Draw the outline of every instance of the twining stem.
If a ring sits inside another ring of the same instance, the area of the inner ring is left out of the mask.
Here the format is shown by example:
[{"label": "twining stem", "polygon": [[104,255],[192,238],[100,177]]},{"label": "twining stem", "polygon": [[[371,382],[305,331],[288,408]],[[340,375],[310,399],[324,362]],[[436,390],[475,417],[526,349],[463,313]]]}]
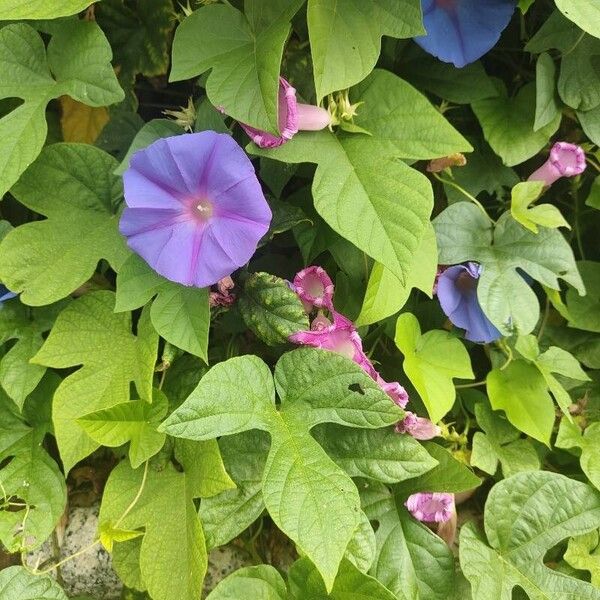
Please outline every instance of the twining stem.
[{"label": "twining stem", "polygon": [[459,185],[451,180],[446,179],[442,177],[437,173],[433,173],[433,175],[436,179],[442,183],[450,186],[456,189],[460,192],[476,205],[490,221],[493,225],[495,222],[489,215],[484,207],[477,198],[476,198]]},{"label": "twining stem", "polygon": [[465,389],[477,387],[486,385],[486,380],[481,380],[483,381],[479,381],[467,384],[461,384],[455,385],[456,390],[457,389]]},{"label": "twining stem", "polygon": [[143,492],[145,485],[147,477],[148,471],[149,461],[145,461],[144,467],[144,471],[141,484],[135,497],[115,524],[115,528],[117,528],[135,506],[139,500]]},{"label": "twining stem", "polygon": [[44,575],[52,571],[57,569],[64,564],[85,553],[100,543],[100,539],[96,539],[89,545],[66,557],[57,563],[43,570],[39,571],[37,570],[33,571],[33,574],[38,575]]}]

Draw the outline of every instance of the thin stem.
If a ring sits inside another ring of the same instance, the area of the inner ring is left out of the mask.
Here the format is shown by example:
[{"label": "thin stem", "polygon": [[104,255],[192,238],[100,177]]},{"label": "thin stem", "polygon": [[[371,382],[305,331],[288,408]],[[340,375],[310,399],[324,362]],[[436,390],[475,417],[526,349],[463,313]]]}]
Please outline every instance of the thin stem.
[{"label": "thin stem", "polygon": [[574,230],[577,246],[580,256],[581,260],[585,260],[585,252],[583,247],[583,243],[581,235],[580,224],[580,215],[579,196],[577,192],[577,189],[574,184],[572,187],[572,193],[574,201]]},{"label": "thin stem", "polygon": [[115,524],[115,528],[117,528],[135,506],[139,500],[143,492],[145,485],[147,477],[148,471],[149,461],[145,461],[144,470],[142,481],[135,497]]},{"label": "thin stem", "polygon": [[456,390],[457,389],[465,389],[477,387],[486,385],[486,380],[481,380],[483,381],[479,381],[467,384],[461,384],[455,385]]},{"label": "thin stem", "polygon": [[85,553],[100,543],[99,538],[87,546],[68,556],[62,560],[52,566],[40,571],[34,571],[34,575],[44,575],[58,568],[64,564]]},{"label": "thin stem", "polygon": [[588,156],[586,156],[586,161],[594,168],[598,171],[600,172],[600,164],[598,163],[593,159]]},{"label": "thin stem", "polygon": [[477,198],[472,195],[461,187],[461,186],[450,180],[445,179],[438,174],[433,172],[434,179],[435,178],[442,183],[450,186],[455,188],[475,204],[491,222],[491,223],[495,224],[495,222],[488,214],[484,207]]}]

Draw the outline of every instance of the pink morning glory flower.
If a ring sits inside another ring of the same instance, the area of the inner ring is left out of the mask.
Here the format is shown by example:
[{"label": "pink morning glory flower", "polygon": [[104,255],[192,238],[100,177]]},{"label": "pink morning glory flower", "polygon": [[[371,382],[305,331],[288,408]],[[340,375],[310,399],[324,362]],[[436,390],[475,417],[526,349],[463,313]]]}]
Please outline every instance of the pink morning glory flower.
[{"label": "pink morning glory flower", "polygon": [[323,268],[319,266],[310,266],[297,273],[294,279],[293,284],[295,291],[305,305],[305,307],[309,306],[308,312],[314,307],[333,310],[333,300],[334,286],[329,276]]},{"label": "pink morning glory flower", "polygon": [[564,142],[556,142],[552,148],[548,159],[542,166],[529,176],[528,181],[542,181],[546,186],[550,186],[558,179],[562,177],[572,177],[583,173],[586,167],[585,154],[582,148],[577,145]]},{"label": "pink morning glory flower", "polygon": [[407,412],[404,419],[397,424],[395,429],[397,433],[404,433],[409,435],[418,440],[429,440],[441,434],[441,429],[428,419],[418,416],[411,412]]},{"label": "pink morning glory flower", "polygon": [[444,270],[437,278],[437,296],[443,311],[454,325],[465,330],[465,338],[471,341],[489,343],[500,338],[501,334],[484,313],[477,297],[477,285],[481,272],[481,266],[474,262],[470,262],[465,265],[455,265]]},{"label": "pink morning glory flower", "polygon": [[279,146],[291,139],[300,130],[318,131],[330,125],[330,116],[327,110],[318,106],[309,105],[298,103],[296,97],[296,91],[284,78],[280,77],[278,112],[279,136],[257,129],[240,122],[241,126],[256,145],[262,148],[271,148]]},{"label": "pink morning glory flower", "polygon": [[434,522],[438,523],[450,520],[455,510],[454,499],[454,495],[449,493],[435,493],[428,492],[424,493],[417,493],[413,494],[406,500],[405,505],[414,518],[420,521],[427,522]]},{"label": "pink morning glory flower", "polygon": [[242,149],[231,136],[209,131],[160,139],[133,155],[128,169],[123,176],[126,207],[120,220],[120,231],[127,239],[128,246],[139,255],[159,274],[170,280],[187,286],[204,287],[214,284],[248,262],[255,251],[258,243],[268,229],[272,216],[251,162]]},{"label": "pink morning glory flower", "polygon": [[475,61],[492,49],[499,39],[502,32],[509,23],[517,3],[516,0],[421,0],[426,35],[414,38],[416,43],[429,53],[443,61],[451,63],[460,68]]}]

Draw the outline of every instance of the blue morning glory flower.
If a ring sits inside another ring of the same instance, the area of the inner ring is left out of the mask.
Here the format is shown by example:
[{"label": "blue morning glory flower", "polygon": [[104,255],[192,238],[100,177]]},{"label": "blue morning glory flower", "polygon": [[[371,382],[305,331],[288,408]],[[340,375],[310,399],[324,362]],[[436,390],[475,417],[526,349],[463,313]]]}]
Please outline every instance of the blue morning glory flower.
[{"label": "blue morning glory flower", "polygon": [[17,294],[11,291],[5,286],[1,284],[0,285],[0,309],[2,304],[2,303],[17,296]]},{"label": "blue morning glory flower", "polygon": [[465,265],[457,265],[447,268],[439,275],[437,283],[437,296],[442,309],[449,319],[455,326],[465,330],[465,338],[471,341],[489,343],[500,338],[501,334],[484,313],[477,298],[477,284],[482,268],[476,263],[470,262]]},{"label": "blue morning glory flower", "polygon": [[427,52],[445,62],[450,62],[460,68],[477,60],[491,49],[498,41],[501,33],[509,23],[517,3],[516,0],[421,0],[426,34],[413,39]]}]

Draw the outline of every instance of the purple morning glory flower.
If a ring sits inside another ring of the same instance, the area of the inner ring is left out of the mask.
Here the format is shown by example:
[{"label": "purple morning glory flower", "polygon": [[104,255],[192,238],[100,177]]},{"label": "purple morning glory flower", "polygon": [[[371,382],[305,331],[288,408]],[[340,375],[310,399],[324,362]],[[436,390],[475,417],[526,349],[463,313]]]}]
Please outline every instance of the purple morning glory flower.
[{"label": "purple morning glory flower", "polygon": [[11,291],[5,286],[1,284],[0,285],[0,308],[2,304],[2,303],[17,296],[17,294]]},{"label": "purple morning glory flower", "polygon": [[549,186],[561,177],[573,177],[584,172],[586,168],[585,152],[580,146],[565,142],[556,142],[552,148],[548,159],[542,166],[529,176],[528,181],[540,181],[544,182],[545,186]]},{"label": "purple morning glory flower", "polygon": [[465,330],[465,338],[470,341],[489,343],[500,338],[501,334],[483,312],[477,297],[477,282],[481,272],[481,267],[476,263],[470,262],[465,265],[456,265],[448,268],[438,277],[437,286],[437,295],[442,309],[452,323],[456,326]]},{"label": "purple morning glory flower", "polygon": [[268,230],[272,215],[250,160],[231,136],[210,131],[159,139],[146,148],[135,153],[123,177],[126,206],[120,221],[120,231],[127,239],[128,246],[139,255],[156,271],[167,279],[187,286],[204,287],[214,284],[248,262],[255,251],[259,241]]},{"label": "purple morning glory flower", "polygon": [[429,440],[441,434],[441,429],[428,419],[418,416],[414,413],[407,411],[403,420],[396,424],[395,429],[397,433],[404,433],[409,435],[418,440]]},{"label": "purple morning glory flower", "polygon": [[332,301],[334,290],[334,286],[329,276],[323,268],[319,266],[310,266],[297,273],[294,279],[293,286],[296,293],[304,303],[306,307],[310,307],[307,312],[312,311],[312,307],[333,309],[333,305]]},{"label": "purple morning glory flower", "polygon": [[413,39],[427,52],[443,61],[452,63],[457,67],[462,67],[477,60],[491,49],[498,41],[501,33],[509,23],[517,3],[516,0],[421,0],[426,34]]},{"label": "purple morning glory flower", "polygon": [[455,510],[454,495],[449,493],[436,493],[427,492],[423,493],[417,493],[413,494],[406,500],[405,505],[414,518],[420,521],[429,522],[444,522],[450,520]]}]

